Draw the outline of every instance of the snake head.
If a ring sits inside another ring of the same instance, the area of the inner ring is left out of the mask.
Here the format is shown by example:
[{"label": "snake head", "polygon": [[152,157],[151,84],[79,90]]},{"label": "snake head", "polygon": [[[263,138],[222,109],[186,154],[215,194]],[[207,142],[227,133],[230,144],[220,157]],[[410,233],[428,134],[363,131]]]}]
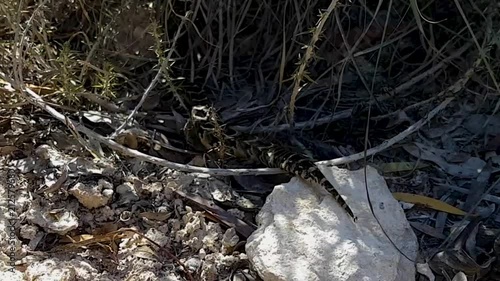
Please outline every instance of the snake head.
[{"label": "snake head", "polygon": [[209,121],[211,115],[210,108],[206,106],[193,106],[191,112],[191,117],[193,120],[194,121]]},{"label": "snake head", "polygon": [[207,131],[212,131],[216,130],[216,127],[219,121],[218,120],[217,115],[213,108],[208,106],[203,105],[203,106],[199,105],[201,106],[193,106],[191,112],[191,119],[194,125],[195,123],[197,127]]},{"label": "snake head", "polygon": [[202,151],[206,151],[210,150],[219,145],[220,140],[217,134],[217,117],[215,111],[211,107],[205,106],[199,105],[201,106],[193,106],[191,112],[191,117],[188,121],[184,129],[184,132],[188,143],[193,147],[198,150]]}]

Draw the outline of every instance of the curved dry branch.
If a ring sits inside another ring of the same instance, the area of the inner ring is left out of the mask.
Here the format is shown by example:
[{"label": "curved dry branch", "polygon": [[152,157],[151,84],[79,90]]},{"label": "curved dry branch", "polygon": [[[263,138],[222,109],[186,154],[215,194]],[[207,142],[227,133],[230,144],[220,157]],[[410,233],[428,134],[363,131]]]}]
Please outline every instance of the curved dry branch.
[{"label": "curved dry branch", "polygon": [[[202,173],[219,176],[222,176],[261,175],[280,174],[285,172],[280,169],[270,168],[246,169],[228,169],[206,168],[172,162],[164,159],[148,155],[121,145],[110,139],[98,134],[79,123],[71,120],[67,118],[62,114],[46,103],[41,97],[31,90],[23,85],[19,87],[32,104],[43,109],[53,117],[78,131],[96,140],[114,150],[128,156],[141,160],[183,172]],[[71,122],[71,124],[67,124],[66,122]]]}]

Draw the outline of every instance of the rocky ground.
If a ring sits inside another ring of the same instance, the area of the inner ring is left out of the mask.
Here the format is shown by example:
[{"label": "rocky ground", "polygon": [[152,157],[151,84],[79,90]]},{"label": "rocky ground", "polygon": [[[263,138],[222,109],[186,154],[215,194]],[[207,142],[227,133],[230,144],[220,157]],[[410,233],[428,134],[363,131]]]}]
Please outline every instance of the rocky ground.
[{"label": "rocky ground", "polygon": [[[198,1],[23,1],[0,2],[0,257],[0,280],[477,280],[499,280],[499,233],[500,108],[498,76],[498,7],[489,1],[437,3],[391,1],[380,6],[362,2],[286,1],[245,3]],[[251,161],[216,159],[213,154],[194,151],[181,133],[188,117],[182,103],[193,91],[184,80],[198,85],[217,109],[225,128],[267,139],[281,138],[315,159],[323,174],[340,192],[359,219],[354,223],[325,190]]]}]

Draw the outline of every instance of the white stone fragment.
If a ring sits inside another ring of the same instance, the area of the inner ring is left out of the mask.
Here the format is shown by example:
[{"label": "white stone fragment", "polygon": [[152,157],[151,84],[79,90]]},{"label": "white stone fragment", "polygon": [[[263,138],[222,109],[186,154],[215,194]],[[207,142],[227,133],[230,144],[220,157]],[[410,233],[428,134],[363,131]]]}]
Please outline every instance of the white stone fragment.
[{"label": "white stone fragment", "polygon": [[79,202],[88,209],[92,209],[104,206],[109,202],[112,197],[113,193],[113,185],[107,181],[99,178],[97,185],[93,186],[90,186],[82,183],[78,183],[69,190],[69,193],[76,197]]},{"label": "white stone fragment", "polygon": [[[371,213],[366,194],[363,170],[350,171],[337,168],[319,167],[327,178],[341,193],[358,218],[356,224],[323,188],[312,187],[295,177],[289,183],[276,186],[257,218],[259,227],[248,239],[246,246],[246,253],[260,276],[266,281],[275,280],[342,281],[415,280],[415,264],[403,257],[388,239]],[[407,256],[414,260],[418,247],[416,237],[407,221],[403,211],[388,189],[385,181],[373,167],[367,167],[367,179],[370,198],[375,214],[391,239]]]}]

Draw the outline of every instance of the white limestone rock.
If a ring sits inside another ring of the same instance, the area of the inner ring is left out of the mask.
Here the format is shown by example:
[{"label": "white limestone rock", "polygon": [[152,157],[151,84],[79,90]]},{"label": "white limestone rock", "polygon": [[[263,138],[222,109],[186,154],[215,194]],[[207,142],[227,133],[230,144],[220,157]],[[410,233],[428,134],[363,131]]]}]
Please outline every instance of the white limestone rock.
[{"label": "white limestone rock", "polygon": [[[333,167],[319,167],[330,182],[340,191],[359,219],[355,224],[346,213],[323,188],[313,188],[295,177],[287,184],[276,186],[257,218],[259,227],[248,239],[246,246],[246,253],[260,276],[266,281],[276,280],[291,281],[321,281],[368,281],[415,280],[415,265],[401,255],[384,234],[371,212],[367,199],[362,169],[354,172]],[[387,233],[398,247],[409,257],[415,261],[418,246],[416,237],[406,219],[403,211],[388,189],[385,181],[373,167],[367,167],[367,179],[370,197],[374,211]]]},{"label": "white limestone rock", "polygon": [[92,186],[82,183],[78,183],[69,190],[69,193],[76,197],[79,202],[88,209],[92,209],[101,207],[106,205],[111,199],[114,193],[112,184],[105,180],[99,178],[97,185]]}]

